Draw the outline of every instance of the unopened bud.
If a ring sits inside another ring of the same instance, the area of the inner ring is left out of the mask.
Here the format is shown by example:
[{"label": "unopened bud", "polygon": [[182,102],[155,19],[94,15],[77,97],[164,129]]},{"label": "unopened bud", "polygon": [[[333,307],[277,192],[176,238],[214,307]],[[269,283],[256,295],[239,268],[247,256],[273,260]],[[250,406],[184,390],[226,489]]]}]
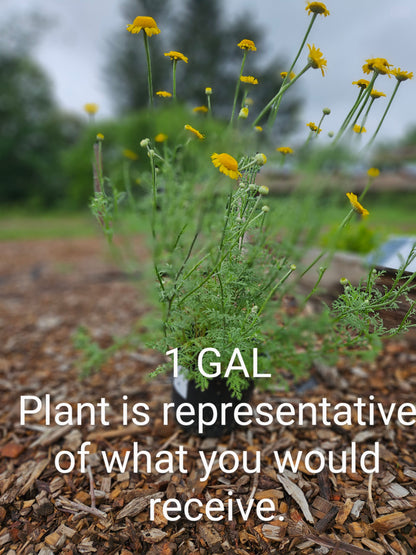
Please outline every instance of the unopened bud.
[{"label": "unopened bud", "polygon": [[267,162],[267,158],[265,154],[261,153],[257,153],[254,158],[254,160],[259,166],[263,166]]},{"label": "unopened bud", "polygon": [[238,118],[242,119],[246,119],[248,117],[249,111],[248,107],[246,106],[242,108],[241,109],[239,113]]}]

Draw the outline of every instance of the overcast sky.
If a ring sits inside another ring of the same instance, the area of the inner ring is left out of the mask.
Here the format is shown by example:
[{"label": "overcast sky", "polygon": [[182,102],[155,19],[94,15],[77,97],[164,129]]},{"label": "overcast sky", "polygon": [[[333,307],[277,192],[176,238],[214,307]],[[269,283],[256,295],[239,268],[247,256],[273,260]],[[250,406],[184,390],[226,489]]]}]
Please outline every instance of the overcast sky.
[{"label": "overcast sky", "polygon": [[[363,76],[361,68],[367,57],[386,57],[392,64],[408,71],[416,71],[416,0],[327,0],[326,5],[330,12],[330,17],[318,16],[309,40],[322,50],[328,61],[327,75],[322,79],[320,71],[310,71],[295,85],[305,102],[301,116],[306,122],[319,120],[323,106],[331,108],[332,112],[327,121],[327,129],[337,129],[357,94],[357,89],[350,84]],[[22,0],[1,0],[1,20],[6,21],[13,15],[13,29],[18,33],[19,21],[34,11],[47,13],[51,23],[33,52],[52,78],[56,88],[56,97],[64,109],[80,113],[85,102],[97,102],[100,106],[100,117],[111,116],[111,105],[102,82],[102,69],[108,41],[118,32],[124,33],[127,22],[120,15],[122,0]],[[268,53],[291,59],[298,47],[310,20],[305,11],[306,2],[302,0],[223,0],[227,15],[230,19],[238,12],[247,12],[265,33]],[[402,84],[379,138],[397,138],[412,125],[416,126],[415,87],[416,79]],[[373,114],[366,127],[374,130],[387,103],[386,99],[376,100]],[[390,95],[396,80],[380,76],[376,88]],[[301,68],[307,59],[305,54],[298,63],[297,69]],[[196,31],[205,33],[207,29]]]}]

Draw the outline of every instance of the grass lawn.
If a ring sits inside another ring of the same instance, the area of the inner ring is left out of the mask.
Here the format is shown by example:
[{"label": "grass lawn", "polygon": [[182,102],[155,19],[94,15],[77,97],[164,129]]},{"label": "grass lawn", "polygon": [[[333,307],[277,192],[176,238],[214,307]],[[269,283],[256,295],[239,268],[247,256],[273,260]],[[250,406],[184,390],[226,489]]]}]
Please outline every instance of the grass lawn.
[{"label": "grass lawn", "polygon": [[97,233],[97,226],[92,215],[88,212],[42,212],[8,211],[0,210],[0,240],[16,240],[35,239],[62,238],[91,237]]},{"label": "grass lawn", "polygon": [[[0,241],[11,240],[90,237],[101,234],[98,224],[89,211],[78,212],[50,211],[46,212],[7,210],[3,208],[0,212]],[[415,214],[416,210],[416,195],[412,193],[402,193],[398,194],[390,193],[369,194],[363,203],[370,212],[366,222],[370,228],[375,230],[385,236],[392,234],[416,234]],[[342,221],[349,209],[349,204],[347,200],[341,204],[343,197],[335,202],[330,199],[316,208],[323,230],[332,228]],[[271,208],[271,225],[279,228],[280,222],[273,217],[273,213],[287,212],[293,204],[293,199],[286,196],[268,198],[268,203]],[[128,214],[124,218],[125,228],[128,232],[145,232],[149,223],[145,217]]]}]

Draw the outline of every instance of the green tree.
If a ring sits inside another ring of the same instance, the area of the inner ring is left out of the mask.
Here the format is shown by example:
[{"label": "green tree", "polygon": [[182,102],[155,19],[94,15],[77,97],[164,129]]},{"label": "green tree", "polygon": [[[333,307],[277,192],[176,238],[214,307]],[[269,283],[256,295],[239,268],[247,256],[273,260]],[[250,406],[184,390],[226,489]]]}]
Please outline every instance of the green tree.
[{"label": "green tree", "polygon": [[20,53],[0,52],[0,79],[2,86],[0,93],[0,170],[2,178],[2,186],[0,190],[0,202],[13,203],[22,203],[30,199],[44,205],[49,205],[65,197],[64,182],[59,163],[61,149],[73,142],[78,133],[79,125],[75,119],[62,116],[59,112],[53,99],[51,83],[41,68],[33,61]]}]

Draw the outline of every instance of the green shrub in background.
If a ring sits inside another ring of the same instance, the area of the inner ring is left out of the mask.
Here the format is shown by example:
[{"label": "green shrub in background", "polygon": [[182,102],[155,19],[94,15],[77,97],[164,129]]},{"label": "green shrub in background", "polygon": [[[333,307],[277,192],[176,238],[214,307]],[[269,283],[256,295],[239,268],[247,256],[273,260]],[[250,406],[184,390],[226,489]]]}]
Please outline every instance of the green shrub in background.
[{"label": "green shrub in background", "polygon": [[[361,221],[363,220],[350,223],[350,225],[346,227],[343,234],[338,237],[335,244],[336,249],[339,250],[363,255],[367,254],[374,250],[380,245],[383,238],[382,234],[369,226],[367,221]],[[324,236],[322,242],[323,246],[327,246],[331,243],[331,239],[336,232],[336,228],[334,226],[329,233]]]},{"label": "green shrub in background", "polygon": [[[86,128],[78,143],[66,152],[63,157],[64,172],[69,177],[68,200],[75,207],[85,207],[93,193],[93,183],[91,146],[98,132],[103,134],[104,172],[118,190],[125,190],[126,168],[131,185],[139,196],[143,185],[142,174],[148,171],[148,157],[139,144],[139,140],[145,136],[153,139],[159,135],[161,139],[165,136],[165,141],[157,142],[163,152],[163,142],[168,146],[176,145],[174,150],[177,172],[192,175],[201,164],[201,160],[208,157],[212,153],[213,145],[212,137],[216,137],[215,148],[226,148],[225,130],[227,122],[211,119],[205,114],[194,113],[191,108],[176,104],[175,106],[161,106],[153,112],[146,109],[126,115],[116,120],[111,120],[95,123]],[[184,122],[193,125],[206,135],[206,139],[197,147],[191,144],[184,152],[182,144],[190,138],[184,127]],[[253,137],[258,137],[254,130]],[[162,101],[168,103],[169,99]]]}]

